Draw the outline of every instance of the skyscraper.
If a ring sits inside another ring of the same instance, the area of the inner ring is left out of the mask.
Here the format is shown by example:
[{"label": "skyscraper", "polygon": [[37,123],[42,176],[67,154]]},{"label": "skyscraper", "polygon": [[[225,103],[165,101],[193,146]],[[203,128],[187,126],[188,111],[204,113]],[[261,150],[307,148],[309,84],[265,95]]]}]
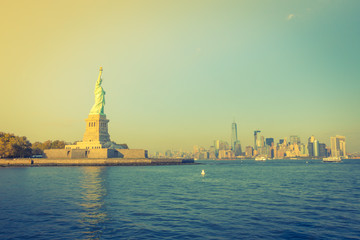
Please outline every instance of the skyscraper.
[{"label": "skyscraper", "polygon": [[319,156],[322,157],[327,157],[326,144],[322,143],[319,143]]},{"label": "skyscraper", "polygon": [[235,148],[235,145],[238,140],[237,133],[237,125],[234,121],[232,124],[231,144],[232,149],[234,152]]},{"label": "skyscraper", "polygon": [[346,157],[346,145],[345,138],[346,137],[337,135],[334,137],[330,137],[331,147],[331,155],[337,157]]},{"label": "skyscraper", "polygon": [[314,156],[318,157],[319,155],[319,141],[318,140],[314,140],[313,145],[313,152]]},{"label": "skyscraper", "polygon": [[245,150],[245,153],[246,157],[252,157],[253,155],[253,147],[249,146],[247,146]]},{"label": "skyscraper", "polygon": [[255,130],[254,133],[254,149],[257,150],[257,134],[261,132],[260,130]]},{"label": "skyscraper", "polygon": [[215,140],[214,143],[216,158],[218,155],[218,154],[220,147],[220,140]]},{"label": "skyscraper", "polygon": [[266,138],[265,142],[267,143],[265,144],[271,147],[272,145],[273,142],[274,144],[274,139],[272,138]]},{"label": "skyscraper", "polygon": [[209,153],[209,159],[211,159],[215,160],[217,158],[216,153],[216,151],[215,146],[210,146]]},{"label": "skyscraper", "polygon": [[311,157],[315,156],[314,151],[314,144],[315,138],[316,137],[312,136],[308,138],[308,147],[307,145],[308,149],[308,153],[310,157]]},{"label": "skyscraper", "polygon": [[242,150],[241,146],[240,141],[237,141],[235,145],[235,149],[233,151],[236,157],[237,156],[241,156],[242,154]]},{"label": "skyscraper", "polygon": [[235,156],[239,156],[242,155],[242,151],[240,141],[238,140],[237,131],[237,125],[234,121],[234,123],[232,123],[232,129],[231,142],[231,146],[233,153],[234,151]]}]

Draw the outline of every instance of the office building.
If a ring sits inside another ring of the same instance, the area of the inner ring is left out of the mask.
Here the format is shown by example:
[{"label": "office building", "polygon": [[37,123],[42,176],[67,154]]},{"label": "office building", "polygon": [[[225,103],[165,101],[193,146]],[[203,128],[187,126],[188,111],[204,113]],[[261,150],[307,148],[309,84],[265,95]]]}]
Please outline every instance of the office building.
[{"label": "office building", "polygon": [[231,147],[234,152],[236,142],[238,141],[237,132],[237,125],[234,121],[234,123],[232,123],[232,127],[231,140]]},{"label": "office building", "polygon": [[330,137],[331,147],[331,155],[335,157],[345,157],[347,156],[346,151],[346,143],[345,138],[346,137],[337,135],[334,137]]},{"label": "office building", "polygon": [[315,157],[318,157],[319,155],[319,141],[318,140],[314,140],[313,145],[313,153]]},{"label": "office building", "polygon": [[262,132],[259,130],[255,130],[254,133],[254,150],[257,150],[257,137],[258,133]]},{"label": "office building", "polygon": [[253,147],[249,146],[248,145],[245,149],[245,156],[248,157],[252,157],[253,155],[253,149],[254,151]]},{"label": "office building", "polygon": [[273,145],[274,141],[274,139],[272,138],[266,138],[265,143],[266,141],[266,145],[271,147]]},{"label": "office building", "polygon": [[314,149],[314,144],[315,138],[316,137],[312,136],[308,138],[308,144],[307,149],[308,147],[308,153],[310,157],[311,157],[315,156]]},{"label": "office building", "polygon": [[319,157],[327,157],[327,155],[326,144],[322,143],[319,143]]},{"label": "office building", "polygon": [[231,142],[231,150],[234,152],[235,156],[239,156],[242,155],[242,151],[240,141],[238,140],[237,131],[237,125],[234,121],[234,123],[232,123],[232,127]]},{"label": "office building", "polygon": [[237,156],[241,156],[242,154],[242,150],[241,146],[240,141],[236,141],[238,142],[235,142],[235,146],[233,150],[233,151],[236,157]]}]

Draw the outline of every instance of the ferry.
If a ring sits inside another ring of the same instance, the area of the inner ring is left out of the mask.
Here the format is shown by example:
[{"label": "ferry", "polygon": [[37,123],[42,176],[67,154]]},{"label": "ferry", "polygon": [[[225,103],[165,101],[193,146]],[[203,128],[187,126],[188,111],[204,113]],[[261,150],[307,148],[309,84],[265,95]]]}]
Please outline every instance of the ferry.
[{"label": "ferry", "polygon": [[323,160],[321,161],[326,162],[342,162],[342,158],[337,156],[330,156],[332,157],[323,158]]},{"label": "ferry", "polygon": [[265,161],[268,159],[264,156],[257,156],[255,159],[255,161]]}]

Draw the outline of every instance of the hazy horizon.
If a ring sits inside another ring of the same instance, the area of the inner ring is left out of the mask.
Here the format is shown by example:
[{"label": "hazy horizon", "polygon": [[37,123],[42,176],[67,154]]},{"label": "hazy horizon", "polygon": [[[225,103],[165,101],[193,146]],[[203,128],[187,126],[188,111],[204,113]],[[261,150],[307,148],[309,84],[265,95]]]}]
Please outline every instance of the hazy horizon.
[{"label": "hazy horizon", "polygon": [[105,113],[110,121],[109,132],[112,140],[118,143],[127,143],[130,148],[144,148],[152,152],[179,149],[190,151],[195,144],[207,148],[217,139],[229,141],[231,136],[231,124],[234,120],[238,125],[238,136],[242,146],[253,145],[253,130],[259,129],[264,137],[283,138],[298,134],[304,143],[312,135],[329,146],[330,136],[345,135],[348,152],[360,152],[360,114],[358,107],[360,100],[360,58],[359,1],[312,0],[306,1],[152,1],[5,1],[0,3],[3,13],[0,17],[3,31],[0,49],[0,66],[2,71],[0,100],[2,112],[0,120],[1,131],[28,137],[31,142],[60,139],[71,142],[82,139],[85,129],[85,121],[94,102],[94,88],[100,65],[104,68],[102,85],[106,93]]}]

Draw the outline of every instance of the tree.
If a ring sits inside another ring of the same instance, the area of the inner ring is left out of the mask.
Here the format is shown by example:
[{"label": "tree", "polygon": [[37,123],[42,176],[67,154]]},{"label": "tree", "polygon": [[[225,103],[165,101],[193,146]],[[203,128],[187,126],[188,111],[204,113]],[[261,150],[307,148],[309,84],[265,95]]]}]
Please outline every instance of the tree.
[{"label": "tree", "polygon": [[66,144],[64,141],[56,140],[54,141],[48,140],[42,143],[40,142],[34,142],[36,143],[32,144],[32,154],[35,155],[42,155],[46,149],[64,149]]},{"label": "tree", "polygon": [[40,142],[36,142],[32,144],[32,155],[43,155],[44,151],[43,153],[43,144]]},{"label": "tree", "polygon": [[27,157],[31,156],[32,151],[31,147],[31,143],[28,141],[26,137],[19,137],[12,134],[0,132],[0,157],[3,158]]},{"label": "tree", "polygon": [[65,148],[65,143],[64,141],[56,140],[52,142],[51,145],[51,149],[61,149]]},{"label": "tree", "polygon": [[26,137],[20,137],[13,134],[8,133],[0,132],[0,158],[8,158],[29,157],[33,155],[43,155],[45,149],[64,149],[66,144],[64,141],[56,140],[54,141],[48,140],[42,143],[40,142],[36,142],[32,144],[28,141]]},{"label": "tree", "polygon": [[51,149],[52,141],[50,140],[48,140],[42,143],[42,150],[49,149]]}]

